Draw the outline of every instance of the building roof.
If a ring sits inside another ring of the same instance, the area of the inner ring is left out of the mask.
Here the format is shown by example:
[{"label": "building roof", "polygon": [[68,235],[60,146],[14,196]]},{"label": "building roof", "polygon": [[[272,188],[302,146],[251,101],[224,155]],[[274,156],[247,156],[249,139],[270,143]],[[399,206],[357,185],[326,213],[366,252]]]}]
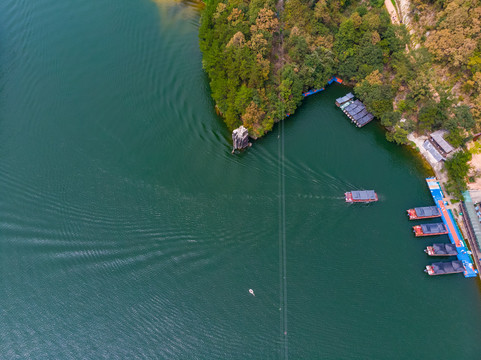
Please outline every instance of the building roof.
[{"label": "building roof", "polygon": [[248,131],[244,126],[240,126],[240,127],[236,129],[232,132],[232,136],[233,144],[234,149],[240,149],[244,148],[248,146]]},{"label": "building roof", "polygon": [[440,215],[439,210],[436,206],[431,206],[427,207],[418,207],[414,209],[415,211],[417,216],[421,217],[436,216]]},{"label": "building roof", "polygon": [[356,108],[351,109],[348,111],[349,115],[353,116],[365,110],[365,106],[360,101],[358,105],[358,106],[354,107]]},{"label": "building roof", "polygon": [[363,105],[360,100],[356,100],[354,101],[348,106],[344,109],[345,112],[349,112],[353,110],[359,106]]},{"label": "building roof", "polygon": [[241,125],[240,127],[234,130],[233,129],[233,134],[237,134],[236,135],[241,137],[248,136],[248,129]]},{"label": "building roof", "polygon": [[430,142],[429,140],[425,140],[424,144],[423,142],[423,147],[432,155],[437,162],[439,162],[446,159],[439,153],[439,152]]},{"label": "building roof", "polygon": [[[371,121],[375,117],[370,113],[368,112],[364,104],[359,100],[355,100],[353,101],[349,101],[344,104],[340,106],[345,113],[352,118],[352,119],[358,126],[362,126],[366,124]],[[339,103],[340,98],[337,100]]]},{"label": "building roof", "polygon": [[445,140],[443,136],[446,133],[443,131],[436,131],[431,134],[431,138],[438,144],[445,153],[449,153],[455,149]]},{"label": "building roof", "polygon": [[363,109],[359,112],[353,115],[352,114],[352,118],[356,121],[357,121],[361,119],[366,115],[368,114],[368,112],[365,108]]},{"label": "building roof", "polygon": [[442,233],[447,231],[445,225],[442,223],[436,223],[434,224],[422,224],[421,227],[424,234],[431,234]]},{"label": "building roof", "polygon": [[348,101],[343,104],[342,104],[339,106],[341,110],[343,110],[348,107],[348,106],[352,104],[353,101],[351,100],[349,101]]},{"label": "building roof", "polygon": [[376,198],[376,193],[372,190],[365,190],[361,191],[353,191],[351,192],[353,200],[375,200]]},{"label": "building roof", "polygon": [[481,227],[480,220],[476,211],[475,206],[472,199],[469,191],[465,191],[463,194],[465,200],[464,203],[469,221],[471,224],[474,234],[475,239],[477,243],[478,249],[481,249]]},{"label": "building roof", "polygon": [[336,102],[339,104],[342,104],[354,98],[354,95],[351,93],[349,93],[344,96],[337,99],[336,98]]},{"label": "building roof", "polygon": [[362,126],[368,123],[369,122],[374,119],[374,115],[373,115],[370,113],[369,113],[362,118],[358,120],[357,121],[360,126]]}]

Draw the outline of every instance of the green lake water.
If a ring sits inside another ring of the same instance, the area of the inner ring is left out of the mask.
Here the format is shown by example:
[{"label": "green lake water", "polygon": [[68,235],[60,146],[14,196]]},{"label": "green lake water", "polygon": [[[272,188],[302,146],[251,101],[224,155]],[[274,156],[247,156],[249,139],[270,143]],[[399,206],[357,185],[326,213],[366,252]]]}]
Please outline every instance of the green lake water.
[{"label": "green lake water", "polygon": [[[478,359],[481,353],[481,299],[478,281],[458,275],[432,278],[421,271],[431,260],[422,251],[433,239],[414,239],[405,209],[432,203],[421,164],[406,151],[386,141],[376,122],[358,130],[333,103],[350,89],[334,83],[323,92],[306,99],[296,114],[240,155],[231,155],[230,134],[214,110],[198,47],[199,12],[192,4],[143,0],[0,0],[0,359],[283,359],[396,359]],[[379,203],[357,206],[344,203],[345,190],[373,188],[379,195]]]}]

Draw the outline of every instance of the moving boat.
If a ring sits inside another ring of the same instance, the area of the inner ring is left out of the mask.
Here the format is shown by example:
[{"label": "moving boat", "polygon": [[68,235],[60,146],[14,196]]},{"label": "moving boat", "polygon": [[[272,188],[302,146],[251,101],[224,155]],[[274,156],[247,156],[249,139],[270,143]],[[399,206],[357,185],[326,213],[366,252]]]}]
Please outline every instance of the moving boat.
[{"label": "moving boat", "polygon": [[374,190],[364,190],[360,191],[356,191],[346,192],[345,195],[345,201],[349,203],[366,203],[378,201],[378,197]]}]

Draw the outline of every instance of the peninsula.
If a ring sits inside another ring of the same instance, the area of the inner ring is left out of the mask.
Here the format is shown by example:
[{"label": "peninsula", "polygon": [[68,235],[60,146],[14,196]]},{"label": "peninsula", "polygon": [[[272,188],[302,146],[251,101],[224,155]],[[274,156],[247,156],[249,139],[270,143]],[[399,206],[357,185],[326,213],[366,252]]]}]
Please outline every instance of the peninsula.
[{"label": "peninsula", "polygon": [[[289,0],[267,1],[209,0],[203,12],[200,33],[200,46],[203,53],[203,66],[209,76],[212,93],[216,106],[230,129],[243,125],[252,137],[260,137],[272,129],[274,123],[285,118],[286,114],[293,114],[303,98],[303,92],[324,87],[330,78],[336,74],[349,84],[357,84],[356,92],[373,114],[387,124],[391,124],[396,117],[393,107],[393,102],[396,91],[393,79],[398,73],[398,68],[408,67],[409,59],[405,51],[409,38],[406,28],[401,25],[393,25],[382,1],[337,1],[323,0],[317,1]],[[398,133],[408,134],[396,129],[393,136],[398,137]]]},{"label": "peninsula", "polygon": [[323,88],[333,75],[339,76],[347,85],[351,85],[355,94],[386,129],[386,136],[389,141],[420,148],[413,140],[437,130],[445,130],[445,138],[455,148],[462,149],[445,159],[452,191],[460,198],[469,169],[470,154],[465,147],[480,128],[481,116],[481,3],[477,0],[372,0],[368,1],[350,0],[268,0],[207,0],[201,19],[200,35],[200,47],[203,53],[203,66],[209,77],[212,94],[217,110],[231,130],[243,124],[252,138],[258,138],[270,131],[275,123],[294,113],[307,91]]}]

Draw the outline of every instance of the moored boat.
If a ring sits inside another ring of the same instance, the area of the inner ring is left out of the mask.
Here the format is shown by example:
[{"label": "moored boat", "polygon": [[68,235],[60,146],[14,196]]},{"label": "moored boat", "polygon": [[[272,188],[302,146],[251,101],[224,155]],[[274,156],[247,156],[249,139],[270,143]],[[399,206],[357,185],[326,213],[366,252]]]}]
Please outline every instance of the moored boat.
[{"label": "moored boat", "polygon": [[455,261],[445,262],[439,262],[431,264],[432,265],[427,265],[424,271],[430,275],[442,275],[447,274],[460,273],[465,271],[462,261],[458,260],[453,260]]},{"label": "moored boat", "polygon": [[356,191],[346,192],[345,195],[345,201],[351,203],[366,203],[378,201],[378,197],[374,190],[363,190],[361,191]]},{"label": "moored boat", "polygon": [[423,251],[426,253],[430,256],[454,256],[458,254],[457,250],[455,245],[450,243],[436,243],[431,246],[427,246],[427,248]]},{"label": "moored boat", "polygon": [[446,226],[442,223],[436,223],[434,224],[425,224],[413,226],[413,230],[416,237],[425,236],[439,235],[448,234],[448,232]]},{"label": "moored boat", "polygon": [[439,210],[436,206],[430,206],[428,207],[419,207],[407,210],[407,214],[408,214],[410,220],[421,219],[425,219],[438,217],[442,216]]}]

